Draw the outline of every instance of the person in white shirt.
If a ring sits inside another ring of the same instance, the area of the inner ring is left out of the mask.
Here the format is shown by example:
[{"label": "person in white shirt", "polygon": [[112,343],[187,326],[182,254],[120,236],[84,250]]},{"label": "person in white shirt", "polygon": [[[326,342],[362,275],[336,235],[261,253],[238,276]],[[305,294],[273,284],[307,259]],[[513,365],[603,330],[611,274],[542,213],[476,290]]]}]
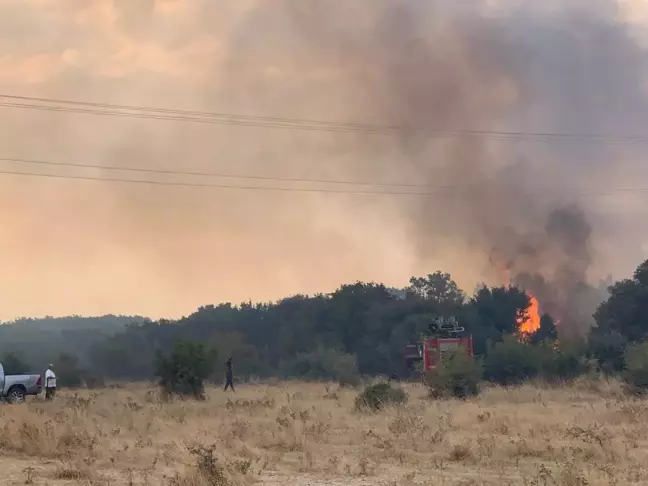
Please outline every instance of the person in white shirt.
[{"label": "person in white shirt", "polygon": [[45,373],[45,388],[46,394],[45,398],[49,401],[53,399],[55,395],[56,389],[56,376],[53,370],[53,366],[51,363]]}]

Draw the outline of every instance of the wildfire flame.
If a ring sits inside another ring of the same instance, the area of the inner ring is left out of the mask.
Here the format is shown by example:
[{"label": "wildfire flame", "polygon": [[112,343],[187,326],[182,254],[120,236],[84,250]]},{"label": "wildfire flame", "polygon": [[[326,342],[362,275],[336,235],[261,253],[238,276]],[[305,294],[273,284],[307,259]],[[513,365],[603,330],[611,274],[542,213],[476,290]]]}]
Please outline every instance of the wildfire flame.
[{"label": "wildfire flame", "polygon": [[539,301],[532,295],[528,293],[530,301],[530,306],[526,311],[525,316],[520,317],[518,320],[519,329],[522,334],[531,335],[538,331],[540,324]]}]

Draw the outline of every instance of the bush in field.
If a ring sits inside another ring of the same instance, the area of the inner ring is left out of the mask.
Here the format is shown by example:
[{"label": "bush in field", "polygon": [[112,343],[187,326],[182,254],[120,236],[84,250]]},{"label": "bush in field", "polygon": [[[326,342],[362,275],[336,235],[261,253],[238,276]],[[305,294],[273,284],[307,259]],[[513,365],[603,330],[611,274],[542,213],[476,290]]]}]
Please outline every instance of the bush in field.
[{"label": "bush in field", "polygon": [[340,357],[334,369],[335,373],[335,378],[340,386],[357,387],[361,386],[362,380],[358,367],[356,357],[355,355],[347,354]]},{"label": "bush in field", "polygon": [[481,363],[467,354],[466,352],[460,350],[456,352],[445,354],[435,368],[426,373],[425,380],[429,393],[432,398],[450,397],[463,398],[477,395],[479,384],[482,378],[482,368]]},{"label": "bush in field", "polygon": [[61,387],[78,388],[82,387],[84,381],[83,378],[84,371],[80,367],[78,357],[67,353],[61,353],[54,361],[54,370],[57,376],[57,385]]},{"label": "bush in field", "polygon": [[578,345],[558,345],[556,341],[547,340],[534,344],[519,341],[516,336],[506,336],[503,341],[492,346],[484,360],[484,374],[486,379],[505,386],[519,384],[529,379],[540,378],[551,382],[571,380],[588,371],[589,366],[586,360],[585,349],[580,349]]},{"label": "bush in field", "polygon": [[630,392],[638,394],[645,394],[648,390],[648,341],[640,344],[630,346],[627,350],[625,354],[626,369],[622,375]]},{"label": "bush in field", "polygon": [[85,382],[85,386],[89,389],[98,389],[105,388],[105,382],[104,378],[100,375],[93,373],[85,373],[83,380]]},{"label": "bush in field", "polygon": [[484,375],[487,380],[493,382],[503,385],[512,385],[521,383],[526,380],[538,376],[541,370],[541,359],[536,349],[532,345],[518,341],[516,336],[505,336],[504,339],[490,348],[484,360]]},{"label": "bush in field", "polygon": [[555,341],[545,341],[533,347],[530,351],[536,355],[539,363],[539,375],[544,379],[551,382],[572,380],[589,371],[590,365],[586,359],[584,351],[573,345],[556,345]]},{"label": "bush in field", "polygon": [[394,387],[388,383],[381,382],[366,387],[357,397],[355,403],[356,410],[366,410],[377,411],[387,406],[396,405],[406,404],[408,399],[406,392],[400,387]]},{"label": "bush in field", "polygon": [[612,375],[623,371],[626,367],[625,358],[625,354],[628,344],[627,338],[617,332],[611,331],[602,333],[595,329],[590,335],[588,339],[588,353],[591,358],[595,359],[601,372]]},{"label": "bush in field", "polygon": [[217,355],[216,351],[207,347],[205,343],[177,340],[171,353],[167,358],[158,351],[156,359],[156,375],[160,378],[159,385],[166,396],[172,395],[189,396],[199,399],[204,399],[204,382],[213,372]]},{"label": "bush in field", "polygon": [[317,348],[307,353],[300,353],[291,360],[281,363],[280,368],[283,375],[287,377],[296,377],[308,380],[328,380],[333,379],[343,386],[356,386],[360,384],[361,380],[355,355],[345,353],[334,349],[322,348]]}]

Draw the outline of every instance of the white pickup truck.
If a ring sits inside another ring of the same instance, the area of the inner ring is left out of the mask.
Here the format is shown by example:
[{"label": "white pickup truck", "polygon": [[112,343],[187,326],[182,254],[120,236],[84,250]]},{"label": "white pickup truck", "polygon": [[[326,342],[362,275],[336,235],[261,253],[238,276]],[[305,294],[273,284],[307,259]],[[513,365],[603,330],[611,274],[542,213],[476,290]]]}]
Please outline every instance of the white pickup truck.
[{"label": "white pickup truck", "polygon": [[33,374],[9,375],[5,375],[3,366],[0,362],[0,399],[4,399],[10,403],[22,403],[27,395],[37,395],[41,393],[42,389],[42,379],[40,375]]}]

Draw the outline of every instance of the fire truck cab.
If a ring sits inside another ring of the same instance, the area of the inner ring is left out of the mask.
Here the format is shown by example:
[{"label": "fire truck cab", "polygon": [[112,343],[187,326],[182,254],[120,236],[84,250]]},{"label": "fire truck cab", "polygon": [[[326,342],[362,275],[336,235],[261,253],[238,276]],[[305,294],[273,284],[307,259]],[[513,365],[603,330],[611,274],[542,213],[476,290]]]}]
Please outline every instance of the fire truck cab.
[{"label": "fire truck cab", "polygon": [[473,346],[473,339],[471,335],[465,337],[465,329],[459,326],[455,318],[451,318],[447,319],[439,318],[429,327],[433,334],[428,337],[424,337],[419,343],[406,345],[404,350],[405,366],[406,370],[411,373],[418,368],[423,373],[436,367],[444,353],[457,351],[459,349],[463,349],[469,356],[474,357]]}]

